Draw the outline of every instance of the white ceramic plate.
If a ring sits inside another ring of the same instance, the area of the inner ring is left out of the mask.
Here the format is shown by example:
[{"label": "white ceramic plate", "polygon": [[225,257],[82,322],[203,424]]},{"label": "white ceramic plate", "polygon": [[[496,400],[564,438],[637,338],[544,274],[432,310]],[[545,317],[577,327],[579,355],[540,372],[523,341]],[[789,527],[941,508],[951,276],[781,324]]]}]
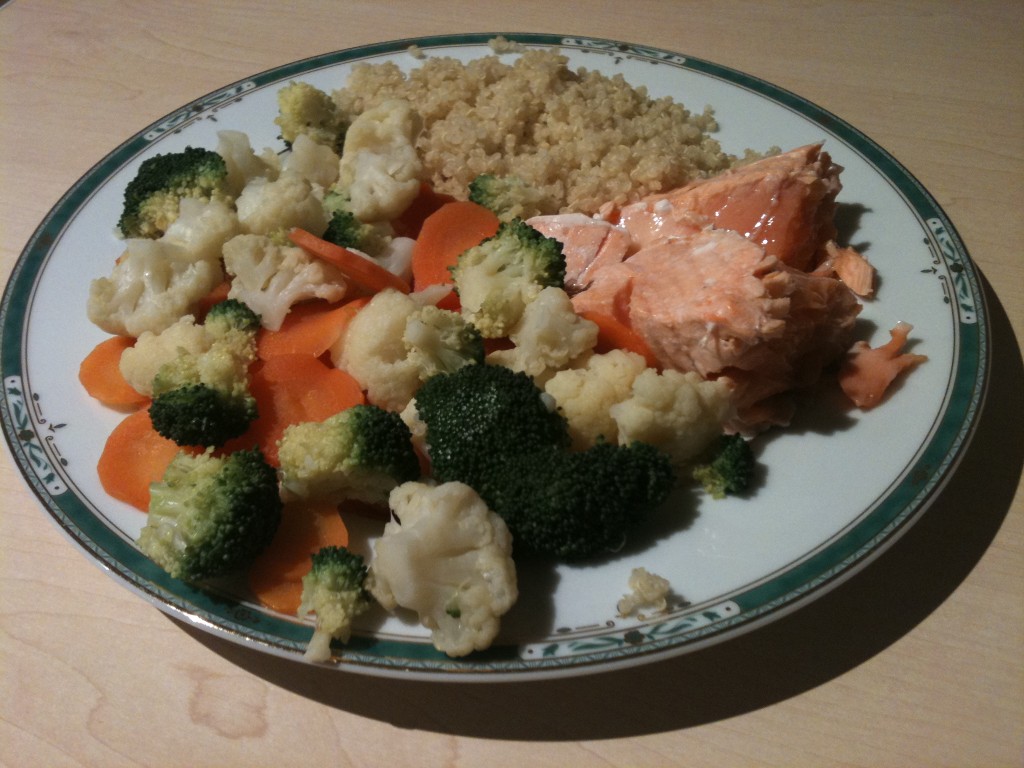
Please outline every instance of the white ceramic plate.
[{"label": "white ceramic plate", "polygon": [[[572,64],[623,76],[657,96],[670,95],[695,110],[714,105],[725,150],[789,148],[822,140],[843,171],[842,220],[856,223],[848,236],[881,271],[880,291],[864,308],[860,335],[877,345],[899,319],[914,324],[915,351],[930,357],[882,406],[868,413],[850,412],[829,391],[810,401],[792,428],[759,441],[765,481],[751,498],[710,501],[681,494],[660,524],[659,536],[639,537],[629,549],[599,564],[523,570],[520,602],[506,618],[499,641],[487,652],[456,661],[434,651],[424,630],[398,618],[376,618],[361,627],[342,654],[341,669],[422,679],[486,680],[568,675],[641,663],[706,646],[775,619],[856,573],[923,514],[960,458],[977,419],[986,383],[988,343],[984,302],[976,271],[948,219],[925,189],[891,156],[843,120],[783,89],[721,66],[656,49],[610,41],[530,34],[513,38],[531,46],[560,47]],[[65,195],[40,225],[15,266],[0,309],[3,430],[15,460],[44,507],[74,543],[114,576],[165,611],[204,629],[268,652],[299,659],[312,630],[309,624],[264,610],[229,583],[204,591],[170,578],[137,551],[133,544],[144,515],[104,495],[94,469],[104,440],[121,416],[88,399],[76,380],[77,364],[104,335],[86,321],[85,308],[89,282],[106,273],[120,249],[113,233],[124,187],[144,158],[193,145],[216,147],[216,130],[231,128],[247,131],[255,148],[281,147],[274,122],[277,88],[296,78],[329,90],[342,86],[354,63],[392,60],[409,69],[421,63],[407,49],[414,42],[429,55],[449,55],[465,60],[489,54],[488,33],[390,42],[324,55],[265,72],[199,99],[132,137],[97,164]],[[636,565],[666,576],[679,596],[668,613],[644,620],[616,618],[616,603]]]}]

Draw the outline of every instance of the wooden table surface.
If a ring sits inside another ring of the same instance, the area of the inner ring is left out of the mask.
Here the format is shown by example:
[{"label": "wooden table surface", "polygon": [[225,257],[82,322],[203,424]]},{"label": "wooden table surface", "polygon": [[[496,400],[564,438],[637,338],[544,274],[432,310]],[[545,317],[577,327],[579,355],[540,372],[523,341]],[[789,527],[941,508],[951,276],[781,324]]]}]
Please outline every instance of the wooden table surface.
[{"label": "wooden table surface", "polygon": [[170,619],[109,577],[64,539],[31,494],[6,451],[0,459],[0,760],[8,766],[801,766],[1003,766],[1024,764],[1024,498],[1021,489],[1024,384],[1019,339],[1024,332],[1024,110],[1024,3],[1008,2],[591,2],[290,2],[12,1],[0,6],[0,279],[5,281],[33,230],[68,187],[118,143],[184,103],[247,75],[311,55],[382,40],[451,32],[524,31],[571,33],[650,44],[718,62],[794,90],[859,127],[909,168],[947,211],[988,283],[994,360],[989,402],[970,450],[937,503],[902,540],[857,577],[784,620],[719,646],[653,667],[557,682],[456,686],[326,674],[221,641]]}]

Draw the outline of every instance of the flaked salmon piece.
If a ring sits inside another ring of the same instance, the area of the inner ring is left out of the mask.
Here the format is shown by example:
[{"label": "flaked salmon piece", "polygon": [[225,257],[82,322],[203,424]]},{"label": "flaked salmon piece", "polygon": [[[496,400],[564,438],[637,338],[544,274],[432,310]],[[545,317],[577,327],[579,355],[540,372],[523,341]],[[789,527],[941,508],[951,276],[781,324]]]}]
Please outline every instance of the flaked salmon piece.
[{"label": "flaked salmon piece", "polygon": [[607,221],[578,213],[532,216],[526,223],[544,235],[561,241],[566,262],[565,290],[571,295],[589,287],[593,280],[592,274],[606,266],[620,262],[625,258],[630,247],[630,238],[625,230]]},{"label": "flaked salmon piece", "polygon": [[765,249],[766,253],[797,269],[809,271],[825,258],[825,245],[837,236],[834,220],[836,197],[841,189],[839,177],[842,170],[818,142],[739,166],[707,179],[702,179],[668,193],[651,196],[621,208],[617,221],[629,231],[637,249],[667,237],[673,237],[678,229],[689,230],[695,221],[738,232]]},{"label": "flaked salmon piece", "polygon": [[864,256],[851,247],[840,247],[832,241],[826,244],[826,258],[813,272],[820,275],[835,276],[847,285],[856,295],[866,298],[873,296],[876,272],[874,268]]},{"label": "flaked salmon piece", "polygon": [[842,390],[851,401],[860,408],[869,409],[881,402],[886,391],[902,372],[927,360],[927,356],[901,352],[914,326],[901,320],[890,331],[890,341],[883,345],[873,348],[866,341],[857,341],[850,349],[848,355],[840,369],[838,379]]},{"label": "flaked salmon piece", "polygon": [[738,415],[729,428],[750,434],[773,424],[787,424],[792,411],[782,394],[816,381],[825,366],[841,357],[849,347],[860,304],[846,286],[834,278],[809,274],[787,266],[759,245],[733,231],[707,227],[645,246],[622,262],[597,272],[590,288],[572,298],[577,311],[607,311],[624,319],[642,336],[663,366],[683,371],[695,371],[706,378],[728,377],[734,384],[734,404]]}]

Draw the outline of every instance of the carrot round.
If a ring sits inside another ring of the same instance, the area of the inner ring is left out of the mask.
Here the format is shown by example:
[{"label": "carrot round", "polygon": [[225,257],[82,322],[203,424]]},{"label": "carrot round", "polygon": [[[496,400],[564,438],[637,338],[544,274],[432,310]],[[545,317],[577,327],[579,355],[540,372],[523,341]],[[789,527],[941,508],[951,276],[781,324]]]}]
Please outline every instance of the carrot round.
[{"label": "carrot round", "polygon": [[286,504],[282,514],[281,522],[271,543],[256,559],[248,571],[247,580],[250,589],[261,604],[273,610],[289,614],[296,614],[301,600],[302,578],[311,568],[311,555],[325,546],[347,546],[349,539],[348,531],[338,511],[337,504],[300,501]]},{"label": "carrot round", "polygon": [[289,231],[289,239],[295,244],[320,259],[333,265],[343,272],[349,279],[361,288],[371,293],[375,293],[390,287],[408,294],[410,290],[408,284],[401,278],[370,259],[348,249],[329,242],[301,228],[294,228]]},{"label": "carrot round", "polygon": [[427,182],[422,182],[417,196],[410,205],[392,224],[396,235],[407,237],[414,239],[418,237],[425,220],[443,205],[456,200],[452,196],[438,192]]},{"label": "carrot round", "polygon": [[83,360],[79,369],[79,380],[89,395],[104,404],[119,409],[134,409],[146,404],[149,398],[136,391],[125,379],[119,370],[119,362],[123,351],[133,346],[134,338],[115,336],[98,343]]},{"label": "carrot round", "polygon": [[589,310],[585,310],[579,313],[581,317],[595,323],[598,328],[598,335],[597,350],[602,351],[607,351],[611,349],[620,349],[638,354],[643,356],[648,366],[654,368],[659,367],[659,362],[651,350],[645,339],[630,326],[611,314]]},{"label": "carrot round", "polygon": [[97,469],[100,481],[105,491],[111,496],[134,506],[143,511],[148,511],[150,498],[150,484],[159,481],[179,449],[175,443],[159,435],[152,426],[148,409],[141,409],[125,417],[114,429],[108,437],[98,463]]},{"label": "carrot round", "polygon": [[286,354],[271,357],[256,366],[250,377],[250,390],[257,403],[258,416],[244,436],[228,443],[227,450],[258,446],[271,465],[277,466],[277,443],[288,425],[308,421],[321,421],[354,405],[366,402],[364,394],[357,381],[347,372],[328,366],[315,356],[301,354]]},{"label": "carrot round", "polygon": [[257,342],[257,355],[264,360],[281,355],[302,354],[318,357],[329,349],[343,333],[359,309],[369,302],[369,297],[360,297],[339,306],[318,301],[295,306],[287,315],[280,329],[276,331],[260,330]]},{"label": "carrot round", "polygon": [[496,233],[499,225],[498,217],[487,208],[468,201],[455,201],[443,205],[424,221],[412,253],[413,287],[418,290],[431,285],[453,283],[449,268],[455,264],[460,254]]}]

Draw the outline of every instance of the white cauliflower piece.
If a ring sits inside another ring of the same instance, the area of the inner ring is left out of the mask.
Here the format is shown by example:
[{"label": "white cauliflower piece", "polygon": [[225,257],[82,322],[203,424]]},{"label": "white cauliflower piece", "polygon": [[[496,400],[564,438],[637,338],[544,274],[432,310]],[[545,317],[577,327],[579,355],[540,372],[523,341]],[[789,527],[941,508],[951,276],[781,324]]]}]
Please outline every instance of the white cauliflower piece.
[{"label": "white cauliflower piece", "polygon": [[406,608],[417,613],[422,625],[430,629],[434,647],[455,658],[489,647],[500,630],[500,619],[514,604],[518,597],[515,565],[511,556],[512,538],[504,521],[488,507],[470,486],[455,482],[433,486],[413,481],[394,488],[388,501],[395,517],[384,528],[382,536],[375,544],[366,584],[368,590],[385,609]]},{"label": "white cauliflower piece", "polygon": [[683,466],[701,453],[721,434],[731,409],[731,387],[726,381],[707,381],[695,372],[684,373],[670,369],[660,372],[648,367],[633,380],[631,397],[610,407],[609,412],[618,427],[618,442],[623,445],[637,440],[654,445],[669,455],[676,466]]},{"label": "white cauliflower piece", "polygon": [[139,393],[148,396],[153,394],[153,380],[162,366],[184,354],[198,357],[210,349],[212,341],[204,328],[196,324],[193,315],[185,315],[172,325],[158,333],[147,331],[140,335],[133,346],[123,351],[119,363],[120,372],[131,386]]},{"label": "white cauliflower piece", "polygon": [[297,135],[282,165],[283,172],[294,172],[305,178],[313,184],[325,189],[329,188],[338,179],[340,158],[330,146],[318,143],[304,133]]},{"label": "white cauliflower piece", "polygon": [[142,238],[125,240],[126,250],[115,266],[110,276],[96,279],[91,282],[87,306],[87,314],[91,322],[109,333],[137,337],[147,331],[157,333],[174,324],[183,315],[194,314],[200,301],[224,279],[219,258],[197,258],[182,246],[163,239],[155,240]]},{"label": "white cauliflower piece", "polygon": [[178,217],[167,228],[161,239],[164,242],[181,246],[195,259],[210,260],[217,260],[221,258],[223,245],[240,231],[239,220],[234,210],[227,204],[219,200],[204,201],[200,199],[184,197],[180,200]]},{"label": "white cauliflower piece", "polygon": [[667,607],[668,597],[671,590],[669,581],[663,577],[648,571],[641,567],[632,569],[628,582],[631,591],[622,597],[617,604],[617,609],[619,616],[625,618],[639,611],[645,610],[654,613],[662,613]]},{"label": "white cauliflower piece", "polygon": [[594,348],[598,337],[598,328],[596,324],[576,314],[568,294],[560,287],[546,287],[526,305],[522,317],[509,334],[514,348],[492,352],[487,361],[525,373],[539,381],[564,368]]},{"label": "white cauliflower piece", "polygon": [[617,349],[589,356],[584,365],[559,371],[544,383],[544,389],[554,399],[567,421],[574,448],[581,450],[592,445],[602,438],[611,443],[618,442],[618,427],[610,412],[612,406],[630,397],[634,380],[647,367],[644,358],[639,354]]},{"label": "white cauliflower piece", "polygon": [[418,195],[423,168],[414,144],[422,128],[422,119],[407,100],[389,99],[359,115],[348,128],[339,165],[339,185],[346,189],[350,196],[350,210],[363,222],[388,221],[397,218]]},{"label": "white cauliflower piece", "polygon": [[464,365],[483,361],[483,342],[473,327],[457,312],[422,303],[419,295],[409,295],[390,289],[377,293],[352,319],[345,333],[331,348],[331,357],[335,365],[351,374],[366,392],[369,402],[386,409],[400,412],[405,409],[423,381],[441,372],[450,372]]},{"label": "white cauliflower piece", "polygon": [[225,267],[233,279],[228,297],[242,301],[261,317],[262,326],[270,330],[278,330],[291,307],[297,302],[315,298],[338,302],[344,297],[347,289],[347,281],[343,273],[335,267],[311,256],[299,247],[278,244],[265,235],[243,234],[235,237],[226,243],[223,249]]},{"label": "white cauliflower piece", "polygon": [[271,150],[266,148],[260,156],[253,149],[248,135],[243,132],[235,130],[223,130],[217,132],[218,141],[216,151],[224,159],[227,170],[227,186],[232,196],[237,197],[248,183],[254,178],[261,177],[273,180],[277,178],[281,169],[280,158]]},{"label": "white cauliflower piece", "polygon": [[333,363],[353,376],[365,391],[369,402],[389,410],[402,411],[421,384],[419,366],[409,358],[404,338],[407,321],[420,307],[411,297],[398,291],[388,289],[377,293],[352,319],[345,333],[332,347],[330,352]]},{"label": "white cauliflower piece", "polygon": [[283,171],[275,181],[260,176],[251,179],[236,200],[238,217],[244,231],[251,234],[274,235],[285,232],[294,227],[305,229],[318,236],[326,230],[329,218],[323,204],[323,190],[295,171]]}]

